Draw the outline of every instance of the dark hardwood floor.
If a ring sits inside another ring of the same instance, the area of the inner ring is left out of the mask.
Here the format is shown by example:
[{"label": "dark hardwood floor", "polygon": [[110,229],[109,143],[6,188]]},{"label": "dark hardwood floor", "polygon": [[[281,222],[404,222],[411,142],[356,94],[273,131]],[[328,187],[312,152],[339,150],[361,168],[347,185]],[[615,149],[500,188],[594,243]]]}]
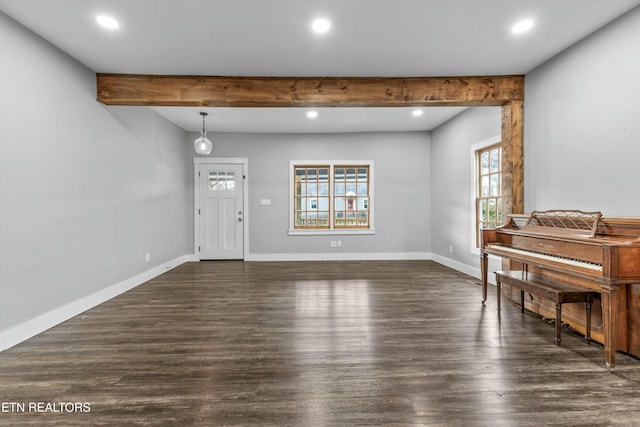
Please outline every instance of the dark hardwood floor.
[{"label": "dark hardwood floor", "polygon": [[243,425],[310,426],[392,425],[397,426],[640,426],[640,360],[619,353],[615,373],[606,371],[601,344],[586,345],[582,336],[563,329],[562,348],[554,345],[554,326],[530,313],[521,314],[517,306],[504,301],[501,321],[496,316],[495,296],[491,291],[486,307],[481,304],[480,288],[466,276],[430,261],[308,262],[274,263],[213,262],[189,263],[0,354],[0,426],[142,425],[193,426]]}]

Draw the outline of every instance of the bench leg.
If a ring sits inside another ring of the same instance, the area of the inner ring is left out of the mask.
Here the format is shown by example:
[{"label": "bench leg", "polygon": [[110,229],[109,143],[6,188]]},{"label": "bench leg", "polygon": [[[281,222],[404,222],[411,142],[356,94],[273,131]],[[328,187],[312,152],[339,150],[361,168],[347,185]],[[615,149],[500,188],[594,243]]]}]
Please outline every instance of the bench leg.
[{"label": "bench leg", "polygon": [[587,344],[590,344],[591,340],[590,334],[591,332],[591,315],[592,301],[592,297],[588,297],[587,301],[585,303],[585,318],[586,332],[585,339]]},{"label": "bench leg", "polygon": [[502,285],[500,281],[498,280],[496,281],[497,295],[497,314],[499,318],[501,315],[501,291]]},{"label": "bench leg", "polygon": [[523,290],[521,290],[520,293],[520,299],[521,313],[524,313],[525,309],[525,294]]},{"label": "bench leg", "polygon": [[558,303],[556,305],[556,343],[558,346],[561,345],[561,328],[562,324],[561,319],[562,319],[561,314],[561,310],[562,304]]}]

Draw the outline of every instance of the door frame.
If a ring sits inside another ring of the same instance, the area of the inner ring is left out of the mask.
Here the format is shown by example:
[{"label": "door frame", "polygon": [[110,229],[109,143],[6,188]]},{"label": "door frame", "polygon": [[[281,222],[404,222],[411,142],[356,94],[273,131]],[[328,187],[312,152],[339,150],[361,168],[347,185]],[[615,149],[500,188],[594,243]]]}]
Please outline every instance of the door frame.
[{"label": "door frame", "polygon": [[200,224],[198,212],[200,208],[200,179],[201,165],[222,164],[241,164],[243,177],[243,232],[243,261],[249,251],[249,234],[248,236],[249,224],[248,183],[248,169],[249,159],[242,157],[231,157],[227,158],[219,157],[214,158],[210,157],[193,157],[194,169],[194,176],[193,180],[194,186],[194,209],[193,213],[194,223],[194,253],[197,260],[200,261],[199,249],[200,243]]}]

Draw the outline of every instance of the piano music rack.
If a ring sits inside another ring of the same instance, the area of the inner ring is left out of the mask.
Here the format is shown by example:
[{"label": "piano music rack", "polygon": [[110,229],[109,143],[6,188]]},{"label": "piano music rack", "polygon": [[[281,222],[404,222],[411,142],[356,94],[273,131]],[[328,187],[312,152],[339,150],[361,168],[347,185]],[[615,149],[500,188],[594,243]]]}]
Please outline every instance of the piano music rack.
[{"label": "piano music rack", "polygon": [[598,211],[594,212],[586,212],[578,210],[548,210],[546,211],[533,211],[530,216],[525,225],[524,230],[533,232],[540,231],[548,233],[551,232],[558,234],[580,236],[594,238],[597,231],[598,226],[602,213]]}]

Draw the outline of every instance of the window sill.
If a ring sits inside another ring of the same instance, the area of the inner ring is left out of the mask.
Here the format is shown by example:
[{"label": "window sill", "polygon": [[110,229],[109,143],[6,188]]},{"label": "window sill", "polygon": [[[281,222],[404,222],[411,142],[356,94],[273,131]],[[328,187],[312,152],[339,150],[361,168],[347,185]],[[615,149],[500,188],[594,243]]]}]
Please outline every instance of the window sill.
[{"label": "window sill", "polygon": [[360,229],[330,230],[308,230],[288,229],[288,235],[293,236],[308,236],[331,235],[375,235],[375,229]]}]

